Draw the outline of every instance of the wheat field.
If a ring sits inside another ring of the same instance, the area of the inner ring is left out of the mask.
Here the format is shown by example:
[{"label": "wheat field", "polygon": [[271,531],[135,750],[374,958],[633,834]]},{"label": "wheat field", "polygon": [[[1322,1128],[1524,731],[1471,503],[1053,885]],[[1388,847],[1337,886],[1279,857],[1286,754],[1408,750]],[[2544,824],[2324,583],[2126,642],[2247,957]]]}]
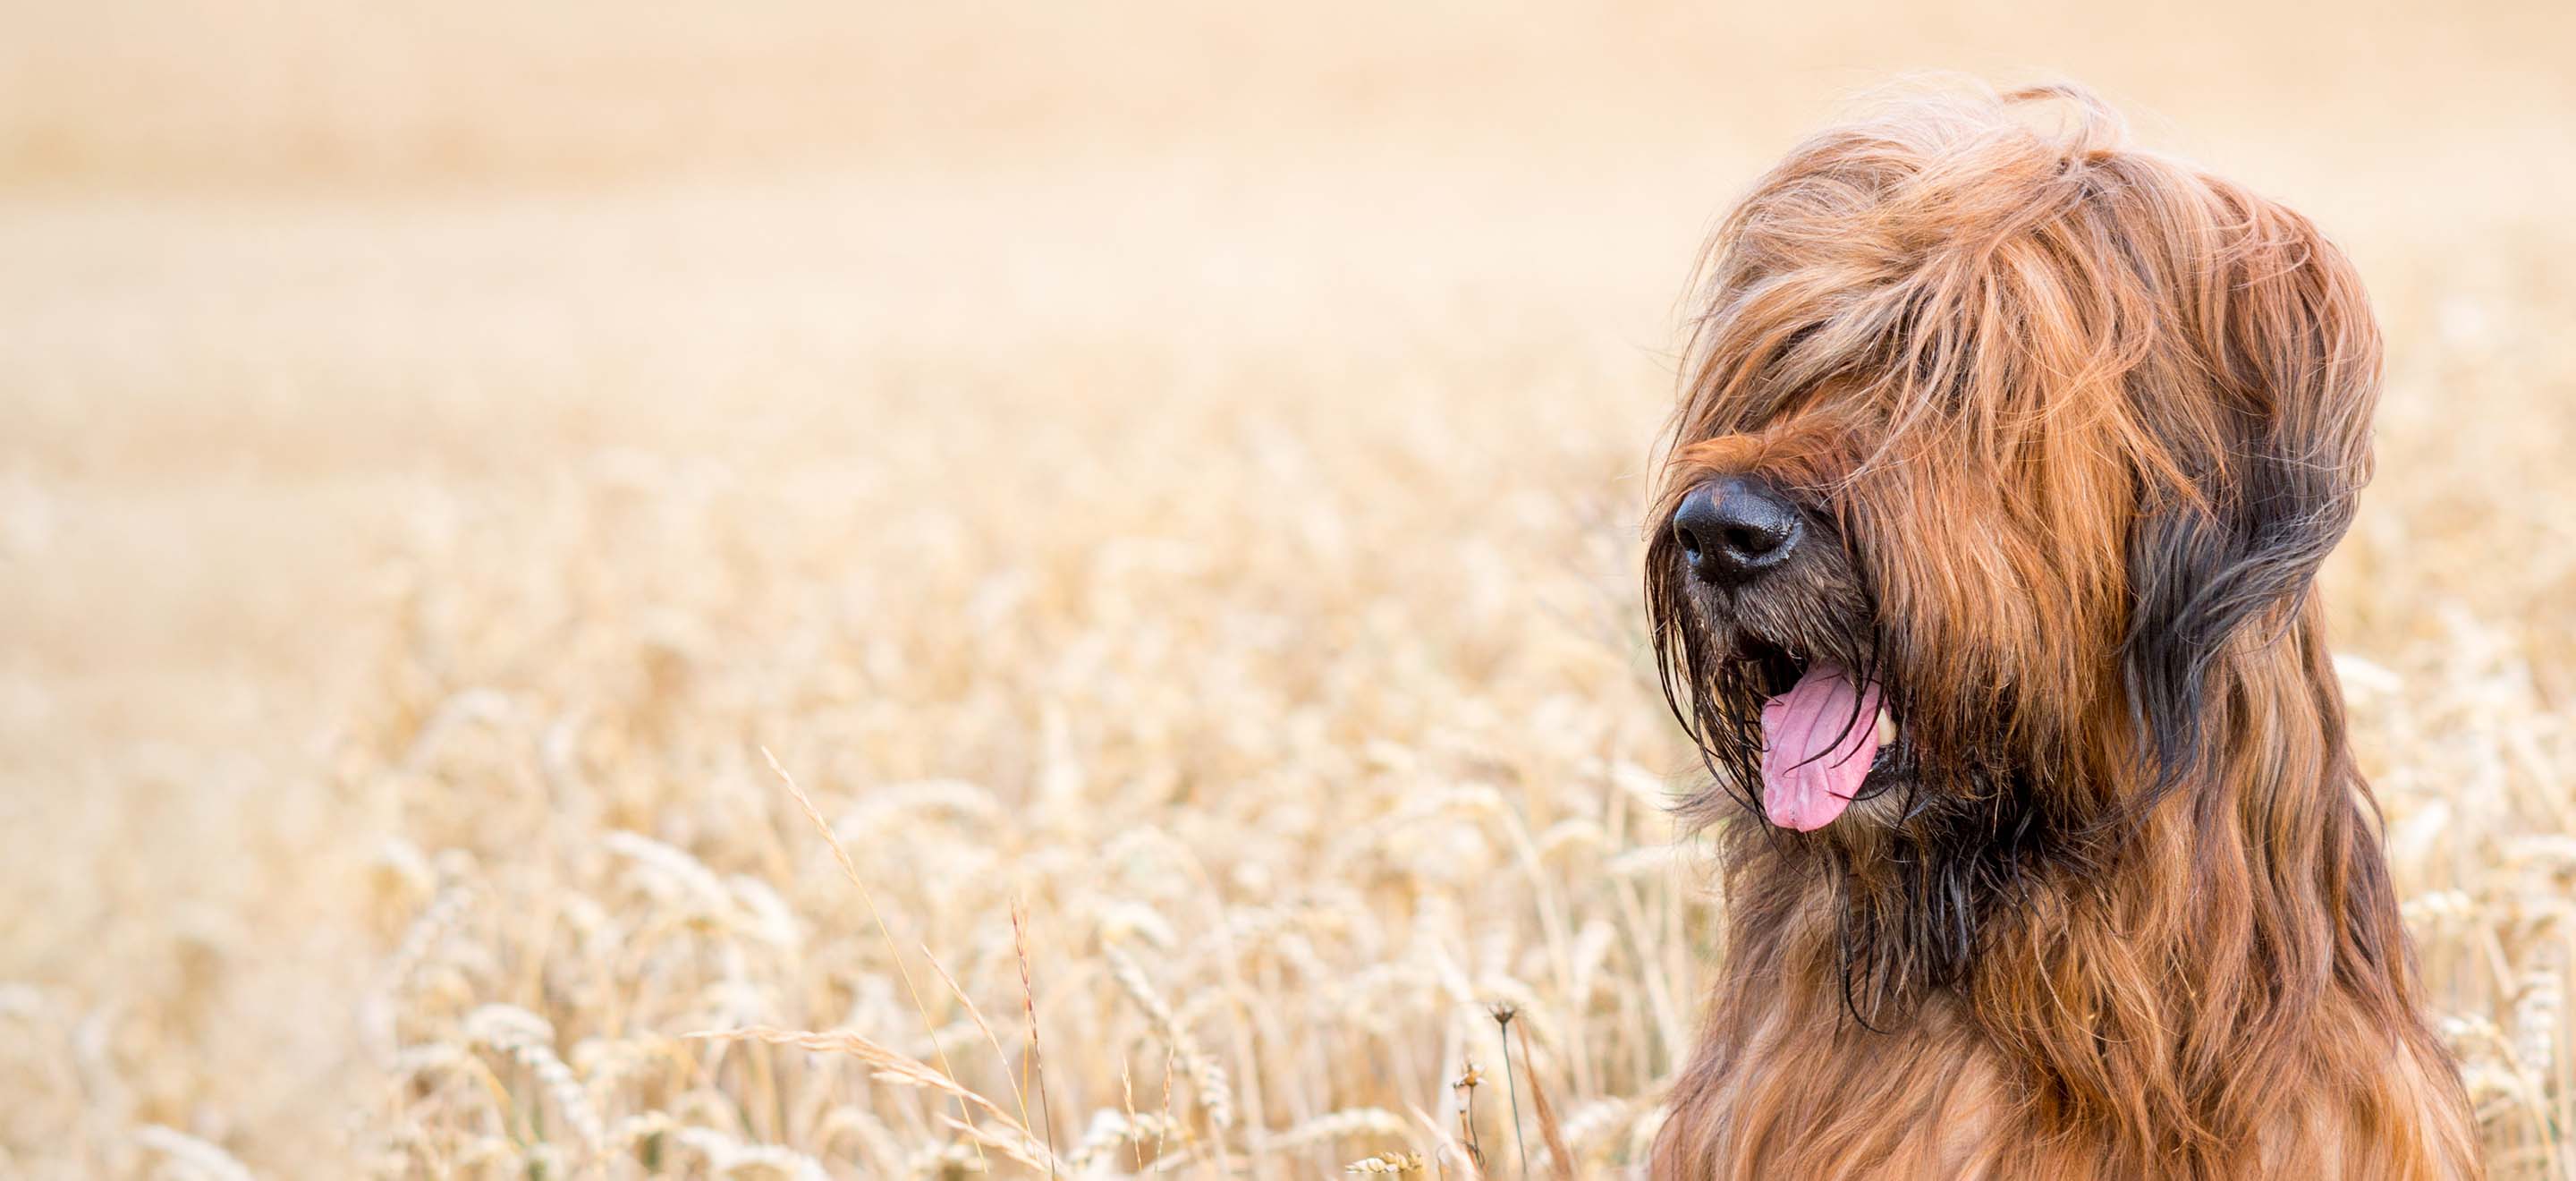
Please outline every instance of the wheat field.
[{"label": "wheat field", "polygon": [[1662,810],[1696,773],[1655,688],[1637,594],[1638,525],[1694,248],[1733,191],[1847,96],[1914,69],[2082,79],[2131,112],[2141,138],[2250,181],[2316,216],[2362,264],[2390,338],[2378,480],[2326,579],[2347,688],[2433,1004],[2465,1067],[2498,1177],[2576,1177],[2576,461],[2575,18],[2494,3],[2422,18],[2358,7],[2329,20],[2251,3],[2106,14],[1989,3],[1874,11],[1202,6],[427,5],[6,4],[0,48],[0,1176],[780,1177],[1468,1175],[1469,1142],[1495,1178],[1632,1167],[1692,1033],[1719,899]]}]

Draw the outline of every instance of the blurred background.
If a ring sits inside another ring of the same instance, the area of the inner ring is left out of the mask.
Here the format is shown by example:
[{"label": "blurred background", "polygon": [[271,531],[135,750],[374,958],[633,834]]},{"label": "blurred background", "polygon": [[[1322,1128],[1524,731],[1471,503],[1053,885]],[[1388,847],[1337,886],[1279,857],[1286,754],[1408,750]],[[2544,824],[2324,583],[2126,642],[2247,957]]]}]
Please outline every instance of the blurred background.
[{"label": "blurred background", "polygon": [[[2390,332],[2379,480],[2329,578],[2348,688],[2436,1007],[2468,1070],[2499,1176],[2575,1176],[2566,992],[2576,939],[2576,342],[2575,16],[2565,6],[2021,5],[1102,5],[0,3],[0,1173],[30,1176],[947,1176],[969,1171],[1297,1176],[1470,1139],[1518,1174],[1493,1001],[1519,1006],[1514,1065],[1545,1088],[1587,1170],[1632,1164],[1691,1031],[1715,906],[1658,809],[1693,771],[1654,687],[1635,592],[1638,519],[1694,250],[1735,191],[1854,95],[1918,70],[2090,84],[2130,114],[2139,136],[2287,199],[2348,245]],[[862,1034],[869,1050],[687,1037],[749,1026]],[[885,1080],[911,1062],[993,1105]]]}]

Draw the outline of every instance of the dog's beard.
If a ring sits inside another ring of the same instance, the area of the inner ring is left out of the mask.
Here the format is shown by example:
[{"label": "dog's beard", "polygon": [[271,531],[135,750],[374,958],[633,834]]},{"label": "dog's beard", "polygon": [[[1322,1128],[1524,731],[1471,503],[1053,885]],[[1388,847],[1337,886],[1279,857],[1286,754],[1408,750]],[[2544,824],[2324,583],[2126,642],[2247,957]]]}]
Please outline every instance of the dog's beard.
[{"label": "dog's beard", "polygon": [[[2055,849],[2044,762],[1975,738],[2006,729],[1950,717],[1921,730],[1908,723],[1924,703],[1919,680],[1885,656],[1903,648],[1882,631],[1864,582],[1840,555],[1751,589],[1730,591],[1695,582],[1669,552],[1648,577],[1647,598],[1659,641],[1659,663],[1668,700],[1702,755],[1713,783],[1683,806],[1685,819],[1702,826],[1723,822],[1761,826],[1757,839],[1773,857],[1816,858],[1837,898],[1838,940],[1847,1010],[1866,1027],[1883,1028],[1928,990],[1967,982],[1991,923],[2007,913],[2027,874]],[[1810,770],[1826,759],[1868,759],[1858,774],[1850,763]],[[2010,705],[2000,693],[1986,703],[1999,719]]]},{"label": "dog's beard", "polygon": [[1750,588],[1724,588],[1686,574],[1671,553],[1650,554],[1649,606],[1658,630],[1660,667],[1667,697],[1716,780],[1771,824],[1793,832],[1813,832],[1835,824],[1854,804],[1886,795],[1900,785],[1904,743],[1899,715],[1903,694],[1882,668],[1868,598],[1846,560],[1804,560]]}]

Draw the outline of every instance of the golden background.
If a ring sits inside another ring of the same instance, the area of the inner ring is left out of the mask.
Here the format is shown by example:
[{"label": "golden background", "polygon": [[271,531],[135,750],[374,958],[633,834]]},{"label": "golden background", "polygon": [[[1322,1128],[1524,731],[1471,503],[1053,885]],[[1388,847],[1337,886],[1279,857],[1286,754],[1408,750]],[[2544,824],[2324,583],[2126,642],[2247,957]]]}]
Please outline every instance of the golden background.
[{"label": "golden background", "polygon": [[[1308,1176],[1474,1131],[1501,1177],[1518,1171],[1490,1001],[1520,1005],[1541,1081],[1587,1169],[1629,1163],[1691,1030],[1712,905],[1656,808],[1693,770],[1652,684],[1635,591],[1638,517],[1690,260],[1709,221],[1765,162],[1856,94],[1921,69],[2088,83],[2128,111],[2141,137],[2284,197],[2349,245],[2390,334],[2379,481],[2328,579],[2358,727],[2436,1006],[2468,1069],[2500,1176],[2567,1176],[2576,1093],[2565,1001],[2576,938],[2576,279],[2576,20],[2564,7],[1884,6],[493,4],[30,4],[0,6],[0,1174],[936,1176],[963,1167]],[[1000,1115],[880,1078],[866,1056],[682,1037],[746,1025],[857,1032],[992,1099]],[[802,783],[850,856],[863,894],[760,755],[764,746]],[[1462,1123],[1452,1083],[1470,1058],[1488,1072]]]}]

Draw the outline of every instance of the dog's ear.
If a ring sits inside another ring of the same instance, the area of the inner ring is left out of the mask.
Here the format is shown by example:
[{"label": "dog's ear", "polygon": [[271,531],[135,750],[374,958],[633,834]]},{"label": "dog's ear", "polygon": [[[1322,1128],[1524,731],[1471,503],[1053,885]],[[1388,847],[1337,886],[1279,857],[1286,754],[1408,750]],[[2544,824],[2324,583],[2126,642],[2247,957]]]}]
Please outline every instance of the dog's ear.
[{"label": "dog's ear", "polygon": [[2352,265],[2303,218],[2269,202],[2221,185],[2218,217],[2174,255],[2178,294],[2172,317],[2176,363],[2132,375],[2133,412],[2162,449],[2159,475],[2141,474],[2141,500],[2127,552],[2131,614],[2121,653],[2121,671],[2149,780],[2143,805],[2195,777],[2213,752],[2213,711],[2231,655],[2278,640],[2292,629],[2320,565],[2347,530],[2371,467],[2369,424],[2380,378],[2379,335]]}]

